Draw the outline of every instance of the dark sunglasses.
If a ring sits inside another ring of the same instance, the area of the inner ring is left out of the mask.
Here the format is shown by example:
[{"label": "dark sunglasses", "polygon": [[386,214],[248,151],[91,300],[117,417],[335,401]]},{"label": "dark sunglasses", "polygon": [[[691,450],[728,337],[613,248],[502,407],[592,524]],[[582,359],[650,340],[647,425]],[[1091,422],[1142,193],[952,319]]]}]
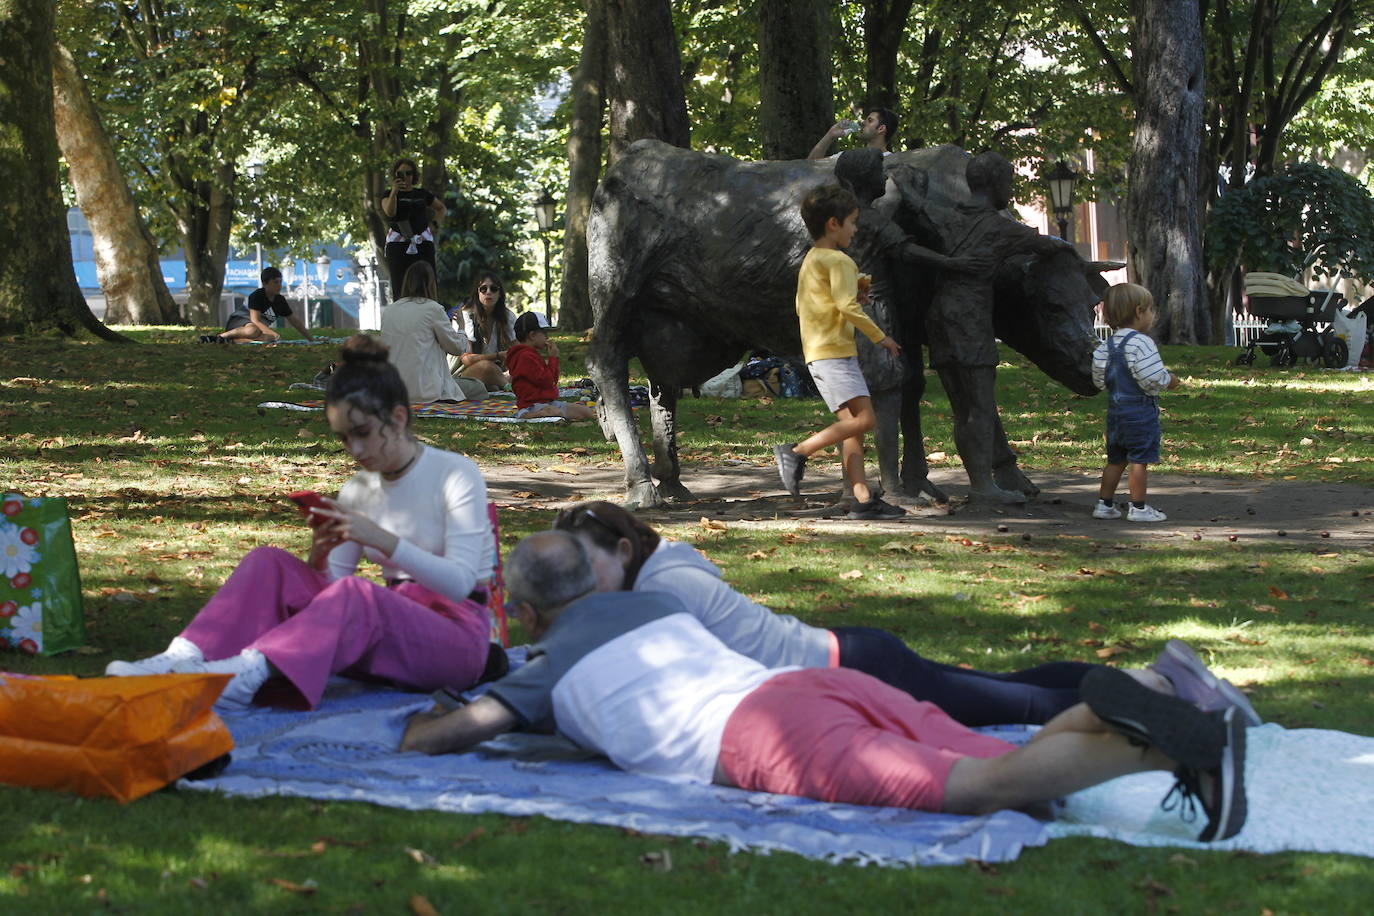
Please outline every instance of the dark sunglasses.
[{"label": "dark sunglasses", "polygon": [[414,171],[406,170],[400,170],[395,173],[395,177],[399,179],[408,179],[416,177],[416,173]]},{"label": "dark sunglasses", "polygon": [[622,535],[605,520],[600,519],[590,507],[582,506],[576,506],[560,511],[555,518],[553,525],[554,530],[575,530],[584,525],[584,520],[588,519],[614,534],[618,538]]},{"label": "dark sunglasses", "polygon": [[484,293],[500,293],[502,290],[501,286],[484,284],[478,287],[479,292]]}]

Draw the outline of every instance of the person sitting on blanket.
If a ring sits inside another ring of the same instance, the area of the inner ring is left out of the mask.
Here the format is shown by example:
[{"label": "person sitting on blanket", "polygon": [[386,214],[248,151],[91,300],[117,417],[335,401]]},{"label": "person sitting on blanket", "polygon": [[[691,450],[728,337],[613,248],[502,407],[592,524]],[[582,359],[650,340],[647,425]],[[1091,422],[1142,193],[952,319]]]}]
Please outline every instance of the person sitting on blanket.
[{"label": "person sitting on blanket", "polygon": [[282,283],[282,273],[277,267],[264,267],[260,273],[261,287],[250,294],[246,303],[237,307],[226,322],[225,330],[217,335],[206,335],[199,338],[202,343],[230,343],[238,341],[256,341],[268,343],[279,341],[280,336],[268,323],[276,317],[286,318],[308,342],[314,338],[300,316],[294,313],[286,299],[281,293]]},{"label": "person sitting on blanket", "polygon": [[[719,569],[688,544],[668,541],[626,509],[606,501],[590,501],[561,512],[553,527],[575,534],[591,554],[600,589],[669,593],[677,597],[713,634],[731,648],[771,668],[794,665],[815,668],[842,667],[860,670],[921,700],[931,702],[964,725],[1043,724],[1078,702],[1080,682],[1099,666],[1077,661],[1053,662],[1017,672],[988,672],[932,661],[912,651],[897,635],[871,627],[818,628],[760,606],[722,581]],[[1181,697],[1208,712],[1236,706],[1247,724],[1260,725],[1260,719],[1241,690],[1212,674],[1194,652],[1180,640],[1170,640],[1149,670],[1131,670],[1130,675],[1153,689]]]},{"label": "person sitting on blanket", "polygon": [[468,352],[469,344],[463,332],[450,322],[443,306],[436,300],[437,286],[435,272],[427,260],[416,260],[407,270],[399,290],[400,296],[382,311],[381,328],[382,342],[389,348],[389,359],[396,367],[407,390],[417,403],[442,400],[457,401],[486,398],[486,385],[474,379],[456,378],[450,374],[445,354],[460,356]]},{"label": "person sitting on blanket", "polygon": [[1126,774],[1152,770],[1174,771],[1178,782],[1163,802],[1195,818],[1199,802],[1207,815],[1199,840],[1228,839],[1244,826],[1247,803],[1243,784],[1246,729],[1235,708],[1209,714],[1182,700],[1149,689],[1118,669],[1096,668],[1081,683],[1082,702],[1059,714],[1021,749],[961,725],[936,708],[851,668],[769,668],[727,648],[670,593],[599,592],[590,557],[579,540],[565,531],[547,531],[528,536],[511,552],[504,569],[512,609],[533,640],[527,663],[491,685],[485,695],[455,710],[419,712],[408,722],[400,748],[431,754],[460,751],[515,728],[557,732],[631,772],[678,782],[710,783],[852,804],[893,806],[960,814],[978,814],[1045,802]]},{"label": "person sitting on blanket", "polygon": [[595,418],[596,412],[585,405],[559,400],[559,353],[557,345],[548,335],[549,324],[542,312],[524,312],[516,318],[514,325],[517,342],[510,347],[506,360],[512,388],[515,395],[520,418],[560,417],[572,421]]},{"label": "person sitting on blanket", "polygon": [[450,370],[458,376],[482,381],[489,392],[503,390],[511,382],[504,369],[507,352],[514,341],[514,315],[507,306],[503,282],[496,272],[488,270],[479,274],[472,294],[458,309],[450,311],[450,317],[456,325],[460,325],[471,345],[471,351],[458,358],[449,361]]},{"label": "person sitting on blanket", "polygon": [[[472,685],[506,670],[505,652],[490,642],[486,603],[495,547],[485,482],[476,464],[466,456],[421,445],[412,434],[410,398],[382,343],[358,333],[344,345],[341,365],[332,375],[326,395],[326,418],[360,469],[333,500],[322,496],[308,516],[313,541],[307,563],[276,547],[257,547],[247,555],[213,597],[163,653],[137,661],[111,661],[105,674],[115,676],[207,672],[233,675],[218,702],[223,706],[245,706],[255,701],[298,708],[315,708],[331,674],[383,680],[409,689],[429,691],[448,685]],[[353,575],[364,554],[381,566],[387,587]]]}]

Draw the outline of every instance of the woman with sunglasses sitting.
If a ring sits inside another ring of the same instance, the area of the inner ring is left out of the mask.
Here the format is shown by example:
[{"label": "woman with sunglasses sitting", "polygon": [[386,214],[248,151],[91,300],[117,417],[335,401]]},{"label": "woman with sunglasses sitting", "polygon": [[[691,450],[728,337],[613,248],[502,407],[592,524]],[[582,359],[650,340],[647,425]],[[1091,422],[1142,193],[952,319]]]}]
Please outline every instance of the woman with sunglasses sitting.
[{"label": "woman with sunglasses sitting", "polygon": [[[553,528],[573,533],[589,551],[600,591],[628,590],[671,593],[714,635],[732,649],[771,668],[794,666],[809,668],[843,667],[860,670],[923,701],[934,703],[959,722],[972,727],[1015,723],[1042,724],[1079,702],[1079,683],[1096,665],[1070,661],[1050,663],[1022,671],[1003,673],[985,672],[927,660],[906,646],[900,638],[886,631],[868,627],[817,628],[757,604],[722,581],[719,569],[688,544],[668,541],[626,509],[608,502],[592,501],[559,513]],[[1162,693],[1177,695],[1207,711],[1236,705],[1253,725],[1260,720],[1238,689],[1211,674],[1184,643],[1172,639],[1152,668],[1128,671],[1136,680]]]},{"label": "woman with sunglasses sitting", "polygon": [[435,231],[447,212],[446,207],[433,193],[419,186],[419,170],[413,159],[399,158],[392,167],[392,185],[380,202],[381,209],[389,224],[384,253],[393,292],[399,289],[411,264],[424,260],[435,269]]},{"label": "woman with sunglasses sitting", "polygon": [[450,360],[450,367],[459,378],[477,379],[484,383],[489,391],[498,391],[507,387],[511,381],[505,371],[505,360],[510,347],[515,341],[514,316],[507,307],[503,284],[499,275],[491,270],[479,274],[472,296],[461,307],[462,330],[471,343],[471,351],[459,358]]},{"label": "woman with sunglasses sitting", "polygon": [[[308,561],[269,545],[250,551],[218,591],[162,654],[135,661],[110,662],[107,676],[201,673],[232,674],[218,702],[229,708],[258,703],[309,709],[318,705],[329,677],[335,674],[390,683],[419,691],[476,683],[505,673],[505,653],[491,641],[486,605],[495,549],[485,482],[476,464],[466,456],[424,445],[412,435],[410,398],[382,343],[360,333],[345,344],[340,367],[331,376],[325,399],[327,423],[359,468],[333,499],[312,495],[308,518],[313,538]],[[386,586],[355,574],[363,557],[380,565]]]}]

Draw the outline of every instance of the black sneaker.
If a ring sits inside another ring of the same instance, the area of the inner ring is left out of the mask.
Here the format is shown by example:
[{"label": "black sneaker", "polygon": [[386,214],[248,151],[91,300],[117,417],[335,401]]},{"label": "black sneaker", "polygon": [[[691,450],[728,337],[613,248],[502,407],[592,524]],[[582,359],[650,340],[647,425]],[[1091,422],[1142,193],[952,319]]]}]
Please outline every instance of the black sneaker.
[{"label": "black sneaker", "polygon": [[216,335],[203,335],[199,337],[199,342],[205,344],[219,342],[220,338]]},{"label": "black sneaker", "polygon": [[848,514],[847,518],[851,520],[889,520],[902,517],[907,514],[904,509],[887,503],[879,497],[875,497],[868,502],[857,504]]},{"label": "black sneaker", "polygon": [[1226,738],[1219,766],[1206,770],[1181,767],[1174,773],[1178,781],[1160,805],[1166,812],[1178,808],[1185,822],[1195,821],[1199,802],[1209,821],[1197,837],[1200,842],[1229,839],[1241,831],[1247,818],[1247,799],[1244,786],[1246,727],[1244,716],[1235,706],[1209,715],[1220,719]]},{"label": "black sneaker", "polygon": [[789,494],[795,497],[800,496],[800,484],[803,477],[807,459],[793,451],[794,444],[787,444],[774,446],[775,459],[783,487]]},{"label": "black sneaker", "polygon": [[1103,667],[1095,668],[1084,677],[1080,685],[1080,697],[1109,728],[1125,737],[1133,744],[1154,747],[1183,768],[1211,771],[1220,765],[1227,744],[1226,729],[1220,715],[1206,713],[1182,699],[1152,690],[1122,670]]}]

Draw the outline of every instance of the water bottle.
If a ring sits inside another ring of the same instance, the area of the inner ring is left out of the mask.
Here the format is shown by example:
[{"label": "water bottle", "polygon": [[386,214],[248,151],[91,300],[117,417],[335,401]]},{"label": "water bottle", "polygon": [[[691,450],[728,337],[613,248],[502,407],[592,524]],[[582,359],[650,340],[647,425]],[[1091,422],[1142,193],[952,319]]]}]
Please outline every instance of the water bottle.
[{"label": "water bottle", "polygon": [[846,136],[851,135],[857,132],[861,129],[862,125],[852,120],[845,119],[840,122],[843,129],[843,135]]}]

